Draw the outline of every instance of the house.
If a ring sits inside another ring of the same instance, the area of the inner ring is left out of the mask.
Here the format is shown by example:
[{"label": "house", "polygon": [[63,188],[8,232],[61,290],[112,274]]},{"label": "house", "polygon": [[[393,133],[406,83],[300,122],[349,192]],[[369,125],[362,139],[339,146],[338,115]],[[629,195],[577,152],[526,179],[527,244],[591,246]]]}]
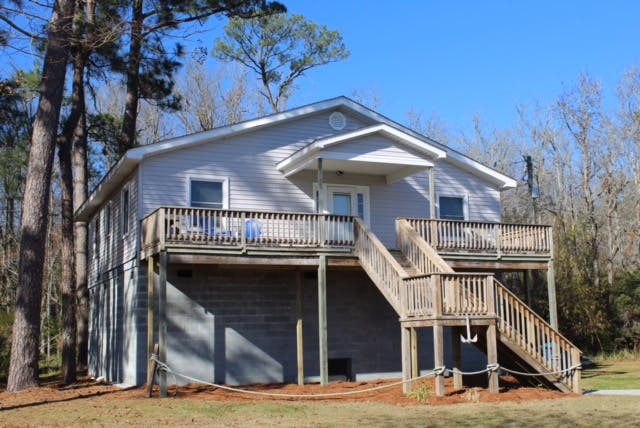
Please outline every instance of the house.
[{"label": "house", "polygon": [[[245,122],[129,150],[109,172],[75,215],[89,224],[88,264],[90,285],[90,372],[113,382],[138,385],[146,382],[148,359],[155,343],[159,343],[159,357],[175,370],[199,379],[237,385],[260,382],[326,381],[335,374],[352,380],[396,375],[408,379],[422,371],[444,366],[468,371],[499,364],[523,371],[546,373],[537,379],[565,391],[580,390],[580,351],[556,330],[552,233],[550,226],[501,224],[501,192],[517,185],[512,179],[343,96]],[[497,271],[539,269],[547,271],[551,320],[549,325],[494,277]],[[481,338],[473,345],[459,342],[468,328]],[[489,388],[498,390],[498,372],[489,372]],[[437,394],[443,394],[443,374],[437,375]],[[453,379],[458,386],[464,380],[457,372]],[[161,375],[161,386],[166,392],[166,379]]]}]

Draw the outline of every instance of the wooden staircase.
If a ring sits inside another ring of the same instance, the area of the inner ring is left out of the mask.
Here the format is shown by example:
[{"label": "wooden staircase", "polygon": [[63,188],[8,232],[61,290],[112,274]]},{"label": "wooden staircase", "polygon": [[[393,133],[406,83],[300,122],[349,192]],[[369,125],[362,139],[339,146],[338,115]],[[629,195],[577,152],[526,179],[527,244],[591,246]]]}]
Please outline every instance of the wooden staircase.
[{"label": "wooden staircase", "polygon": [[498,363],[514,370],[540,373],[539,381],[565,392],[580,392],[580,370],[575,369],[580,365],[581,351],[547,323],[490,274],[472,274],[455,272],[449,265],[405,219],[396,220],[399,251],[390,252],[367,227],[360,219],[355,219],[355,248],[361,265],[404,322],[419,320],[427,322],[435,320],[454,322],[477,318],[494,320],[498,333]]}]

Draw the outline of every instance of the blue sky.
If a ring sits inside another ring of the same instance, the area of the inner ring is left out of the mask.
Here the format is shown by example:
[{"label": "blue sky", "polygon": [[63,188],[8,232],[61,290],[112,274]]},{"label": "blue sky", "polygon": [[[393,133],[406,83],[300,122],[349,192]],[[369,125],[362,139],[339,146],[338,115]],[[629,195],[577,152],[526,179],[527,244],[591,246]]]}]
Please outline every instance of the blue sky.
[{"label": "blue sky", "polygon": [[355,90],[373,90],[383,99],[378,110],[395,120],[405,123],[407,110],[421,111],[426,116],[436,114],[454,130],[468,130],[476,113],[488,124],[498,127],[512,126],[517,122],[516,104],[536,102],[547,104],[555,100],[564,88],[574,85],[580,72],[587,71],[601,81],[610,102],[622,73],[640,62],[640,2],[632,1],[530,1],[399,1],[395,2],[331,0],[284,1],[291,13],[301,13],[311,20],[340,31],[352,55],[348,60],[315,69],[299,82],[299,90],[289,103],[290,107],[340,95],[349,95]]}]

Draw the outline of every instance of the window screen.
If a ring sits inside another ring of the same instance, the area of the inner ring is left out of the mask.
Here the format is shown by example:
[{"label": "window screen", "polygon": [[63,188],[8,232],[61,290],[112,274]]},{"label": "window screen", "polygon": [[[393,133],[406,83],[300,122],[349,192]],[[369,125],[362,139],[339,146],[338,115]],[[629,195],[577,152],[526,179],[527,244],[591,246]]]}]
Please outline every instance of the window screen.
[{"label": "window screen", "polygon": [[191,183],[191,207],[212,208],[220,209],[223,208],[223,183],[219,181],[197,181],[193,180]]},{"label": "window screen", "polygon": [[439,196],[439,208],[440,218],[448,220],[465,220],[464,211],[464,201],[462,197],[451,197]]}]

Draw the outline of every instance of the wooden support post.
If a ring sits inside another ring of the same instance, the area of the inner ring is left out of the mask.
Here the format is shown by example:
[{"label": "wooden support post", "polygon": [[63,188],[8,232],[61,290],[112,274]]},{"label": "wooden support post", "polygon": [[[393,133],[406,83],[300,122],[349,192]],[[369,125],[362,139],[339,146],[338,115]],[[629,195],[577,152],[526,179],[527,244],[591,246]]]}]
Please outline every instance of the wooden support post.
[{"label": "wooden support post", "polygon": [[410,328],[407,328],[401,325],[401,352],[402,364],[403,390],[404,393],[409,393],[412,389],[412,385],[409,381],[411,378],[411,335]]},{"label": "wooden support post", "polygon": [[155,369],[152,369],[152,364],[154,368],[156,363],[149,360],[154,352],[154,304],[155,294],[154,290],[155,286],[155,278],[154,259],[152,255],[147,258],[147,289],[147,336],[147,350],[148,354],[147,381],[147,385],[148,387],[153,385]]},{"label": "wooden support post", "polygon": [[[148,368],[147,385],[147,395],[150,399],[152,396],[154,381],[154,375],[157,368],[157,362],[155,361],[149,360]],[[155,354],[157,354],[160,346],[156,343],[151,351]],[[151,373],[151,375],[148,374]]]},{"label": "wooden support post", "polygon": [[327,334],[327,312],[326,289],[326,274],[327,264],[326,255],[320,255],[319,259],[318,274],[318,291],[319,337],[320,381],[323,386],[328,384],[328,357]]},{"label": "wooden support post", "polygon": [[[167,272],[167,255],[166,251],[161,251],[159,258],[160,263],[159,268],[158,299],[158,326],[159,330],[158,334],[159,352],[159,360],[165,364],[167,361],[167,345],[167,317],[166,294]],[[167,379],[166,372],[161,371],[159,376],[160,392],[160,397],[167,397]]]},{"label": "wooden support post", "polygon": [[[444,367],[444,341],[443,326],[436,323],[433,327],[434,356],[434,364],[435,368]],[[435,390],[436,396],[445,396],[444,374],[442,373],[435,376]]]},{"label": "wooden support post", "polygon": [[461,329],[458,327],[454,327],[452,334],[452,343],[453,365],[453,373],[454,389],[462,389],[463,387],[462,374],[459,372],[462,370],[461,359],[461,344],[460,337]]},{"label": "wooden support post", "polygon": [[[497,332],[495,323],[491,323],[487,328],[486,338],[487,354],[487,361],[489,365],[498,364],[497,353]],[[499,393],[499,375],[498,371],[490,371],[488,375],[488,387],[491,393]]]},{"label": "wooden support post", "polygon": [[525,290],[526,300],[527,306],[531,307],[532,303],[532,297],[533,287],[535,286],[533,278],[533,272],[529,269],[525,269],[523,272],[524,286]]},{"label": "wooden support post", "polygon": [[[582,368],[577,369],[573,372],[572,387],[573,392],[578,394],[582,394],[581,383],[581,374]],[[572,361],[575,365],[581,361],[581,354],[579,350],[573,349],[571,352]]]},{"label": "wooden support post", "polygon": [[558,328],[557,303],[556,298],[555,275],[553,258],[548,263],[547,278],[548,298],[549,306],[549,310],[550,324],[557,332]]},{"label": "wooden support post", "polygon": [[417,329],[413,326],[410,330],[411,340],[411,376],[414,378],[419,376],[418,347]]},{"label": "wooden support post", "polygon": [[303,340],[303,321],[302,317],[303,313],[302,300],[302,272],[296,272],[296,312],[297,316],[296,331],[297,363],[297,369],[298,385],[304,385],[304,363]]}]

